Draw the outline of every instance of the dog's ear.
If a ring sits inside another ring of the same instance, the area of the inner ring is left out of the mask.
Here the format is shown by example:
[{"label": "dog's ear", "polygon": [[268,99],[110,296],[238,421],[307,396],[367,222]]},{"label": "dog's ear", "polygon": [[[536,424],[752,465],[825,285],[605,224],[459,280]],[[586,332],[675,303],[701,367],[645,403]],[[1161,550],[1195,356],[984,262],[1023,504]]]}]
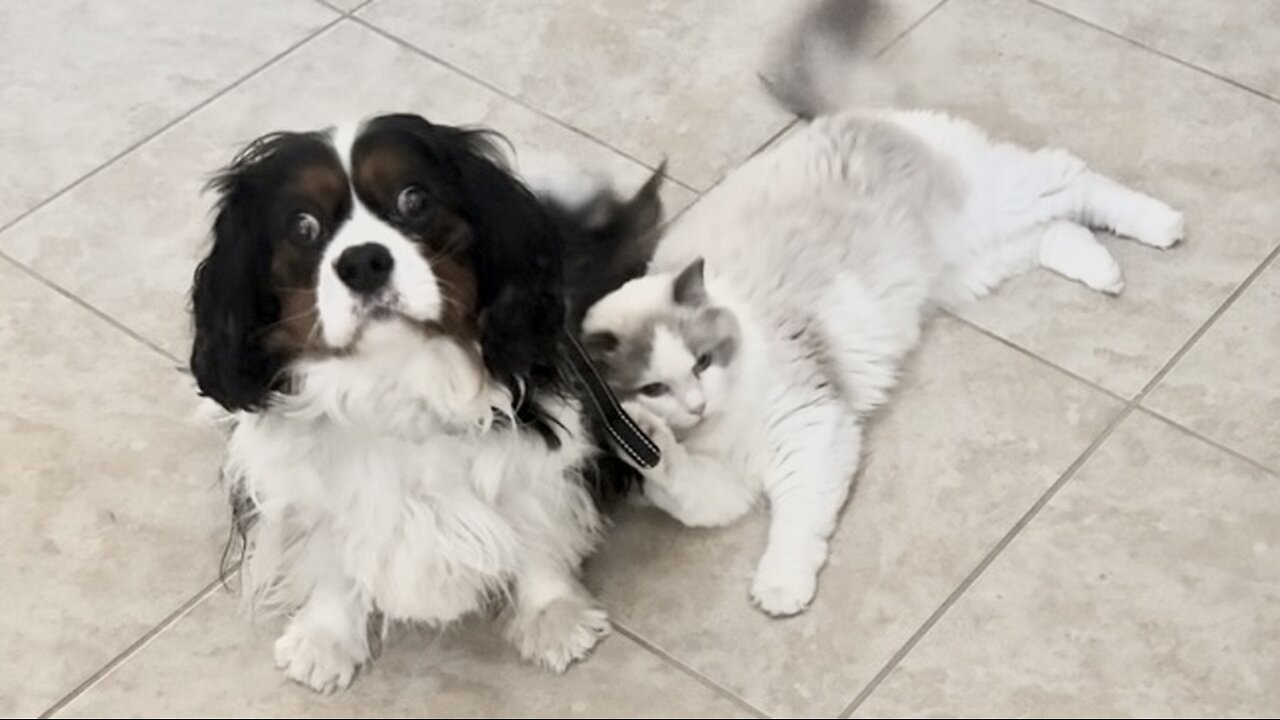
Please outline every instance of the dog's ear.
[{"label": "dog's ear", "polygon": [[565,320],[561,232],[543,206],[511,172],[494,143],[500,137],[488,132],[429,125],[422,123],[445,142],[435,142],[436,149],[447,154],[457,174],[464,218],[472,229],[471,258],[477,281],[481,348],[487,368],[500,381],[514,388],[525,384],[537,385],[559,381],[560,339]]},{"label": "dog's ear", "polygon": [[265,404],[273,383],[285,361],[265,345],[265,330],[279,318],[279,302],[268,286],[271,252],[266,219],[260,215],[247,175],[259,158],[265,138],[253,144],[209,184],[219,194],[209,254],[199,263],[194,275],[191,299],[194,333],[190,365],[201,392],[229,410],[257,410]]}]

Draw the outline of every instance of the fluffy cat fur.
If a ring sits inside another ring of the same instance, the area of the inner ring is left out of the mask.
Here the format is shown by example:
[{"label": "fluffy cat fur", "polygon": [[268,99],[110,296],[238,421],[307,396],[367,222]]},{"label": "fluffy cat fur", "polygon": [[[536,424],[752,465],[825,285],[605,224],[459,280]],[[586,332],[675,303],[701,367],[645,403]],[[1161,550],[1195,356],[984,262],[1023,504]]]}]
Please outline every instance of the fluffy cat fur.
[{"label": "fluffy cat fur", "polygon": [[[808,126],[736,170],[672,226],[659,241],[646,276],[632,280],[589,309],[583,327],[585,341],[634,417],[662,448],[663,461],[644,475],[644,493],[654,504],[689,526],[715,526],[733,522],[765,496],[772,514],[767,544],[750,585],[752,601],[771,616],[799,613],[812,601],[832,532],[858,466],[862,427],[868,414],[884,403],[930,309],[978,299],[1015,274],[1040,266],[1112,295],[1124,289],[1120,267],[1090,229],[1103,229],[1156,248],[1169,248],[1183,238],[1183,216],[1163,203],[1090,170],[1083,161],[1061,149],[1029,149],[998,141],[965,120],[930,111],[847,109],[848,90],[869,75],[844,40],[859,35],[848,26],[870,17],[859,2],[828,2],[809,15],[770,84],[781,100],[802,115],[819,114]],[[708,357],[692,336],[708,334],[733,346],[724,363]]]}]

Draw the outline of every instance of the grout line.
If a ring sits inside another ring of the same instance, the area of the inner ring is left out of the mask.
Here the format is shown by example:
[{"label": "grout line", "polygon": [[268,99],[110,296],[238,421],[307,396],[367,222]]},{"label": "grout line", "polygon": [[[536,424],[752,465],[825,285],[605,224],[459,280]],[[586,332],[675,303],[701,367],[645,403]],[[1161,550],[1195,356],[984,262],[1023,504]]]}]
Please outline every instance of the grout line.
[{"label": "grout line", "polygon": [[949,310],[941,310],[941,314],[946,316],[989,338],[1019,353],[1067,376],[1074,380],[1106,395],[1112,399],[1124,404],[1131,403],[1130,399],[1110,390],[1103,386],[1053,362],[1018,344],[1001,336],[970,320]]},{"label": "grout line", "polygon": [[1280,103],[1280,99],[1264,91],[1257,89],[1214,71],[1178,57],[1091,21],[1049,4],[1043,0],[1028,0],[1029,3],[1075,21],[1178,64],[1182,66],[1225,83],[1274,103]]},{"label": "grout line", "polygon": [[706,190],[696,193],[696,198],[668,221],[663,226],[669,226],[686,213],[704,197],[713,191],[731,174],[747,162],[765,150],[775,142],[784,134],[801,121],[799,117],[794,117],[752,150],[744,159],[730,168],[712,183]]},{"label": "grout line", "polygon": [[1259,461],[1252,458],[1183,424],[1157,411],[1145,406],[1137,406],[1136,410],[1156,420],[1164,423],[1249,465],[1270,475],[1280,478],[1280,470],[1273,469]]},{"label": "grout line", "polygon": [[[757,147],[743,160],[738,163],[730,171],[725,173],[723,177],[726,177],[735,169],[766,150],[776,142],[784,135],[802,121],[799,117],[793,117],[779,129],[772,134],[762,143]],[[716,186],[721,182],[718,180],[715,184]]]},{"label": "grout line", "polygon": [[[1221,304],[1151,379],[1138,394],[1128,401],[1125,406],[1055,482],[984,557],[846,707],[839,717],[847,718],[873,693],[995,559],[1038,514],[1041,510],[1075,474],[1078,470],[1114,432],[1121,423],[1135,411],[1144,412],[1272,475],[1278,474],[1259,462],[1189,429],[1141,405],[1142,401],[1211,327],[1280,255],[1279,244]],[[1074,375],[1039,357],[980,328],[975,329],[1070,375]]]},{"label": "grout line", "polygon": [[[485,80],[467,71],[360,17],[350,16],[352,21],[416,54],[452,71],[518,105],[531,111],[565,129],[634,162],[652,172],[656,172],[656,167],[627,152],[613,146],[607,142],[586,131],[576,127]],[[695,194],[701,194],[700,190],[668,173],[663,173],[664,178]]]},{"label": "grout line", "polygon": [[341,22],[344,18],[340,16],[336,17],[213,94],[170,120],[78,178],[4,224],[0,226],[0,233],[3,233],[98,174],[122,158],[143,146],[251,79],[259,75],[269,67]]},{"label": "grout line", "polygon": [[[727,177],[744,164],[767,149],[788,132],[803,121],[799,116],[793,116],[790,120],[749,153],[745,158],[730,168],[717,179],[705,190],[698,194],[704,195],[709,193],[721,184]],[[911,32],[918,27],[944,5],[949,0],[939,0],[932,7],[887,42],[872,55],[878,58],[886,53]],[[679,214],[688,210],[692,203]]]},{"label": "grout line", "polygon": [[337,7],[333,5],[327,0],[314,0],[319,4],[332,11],[338,13],[344,17],[348,14]]},{"label": "grout line", "polygon": [[1135,404],[1140,404],[1154,389],[1158,384],[1199,340],[1272,263],[1280,254],[1280,244],[1278,244],[1220,305],[1210,316],[1174,354],[1150,380],[1132,401]]},{"label": "grout line", "polygon": [[986,569],[1055,496],[1117,428],[1134,410],[1136,406],[1131,404],[1120,410],[1102,431],[996,544],[968,574],[846,707],[838,717],[847,718],[873,693],[965,592],[976,582]]},{"label": "grout line", "polygon": [[768,714],[755,707],[732,691],[687,665],[666,651],[615,620],[611,622],[617,632],[643,648],[711,690],[731,701],[754,716],[760,718],[771,718]]},{"label": "grout line", "polygon": [[344,11],[330,2],[330,0],[317,0],[315,1],[331,10],[340,14],[345,18],[350,17],[372,3],[375,0],[365,0],[349,10]]},{"label": "grout line", "polygon": [[935,4],[915,21],[910,24],[881,48],[873,54],[873,58],[878,58],[884,55],[900,41],[910,33],[916,29],[940,9],[949,0],[939,0]]},{"label": "grout line", "polygon": [[[269,67],[341,22],[345,17],[340,15],[304,37],[197,104],[188,109],[54,193],[9,221],[0,226],[0,235],[12,228],[100,173],[115,163],[158,137],[196,113],[263,72]],[[24,263],[0,250],[0,257],[28,275],[92,313],[167,359],[182,367],[185,363],[145,337]]]},{"label": "grout line", "polygon": [[74,303],[160,355],[171,362],[181,366],[186,364],[174,356],[166,350],[126,325],[72,293],[28,266],[13,258],[4,252],[0,250],[0,258],[10,263],[16,268],[60,295],[68,299]]},{"label": "grout line", "polygon": [[49,718],[66,707],[148,645],[159,635],[184,617],[221,587],[223,579],[219,578],[208,584],[131,644],[123,651],[117,655],[38,716],[40,719]]}]

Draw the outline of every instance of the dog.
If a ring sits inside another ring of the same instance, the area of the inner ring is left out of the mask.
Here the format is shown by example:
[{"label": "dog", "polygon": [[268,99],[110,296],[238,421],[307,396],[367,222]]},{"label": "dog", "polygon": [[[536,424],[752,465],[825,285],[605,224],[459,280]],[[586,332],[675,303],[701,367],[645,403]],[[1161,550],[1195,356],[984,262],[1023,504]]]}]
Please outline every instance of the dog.
[{"label": "dog", "polygon": [[579,567],[601,534],[598,422],[584,415],[584,384],[575,376],[564,275],[593,272],[581,258],[600,234],[648,232],[658,221],[656,179],[629,202],[609,195],[603,222],[542,203],[506,165],[493,133],[432,123],[416,115],[392,114],[314,132],[274,132],[251,143],[209,183],[217,196],[211,246],[194,273],[192,292],[194,335],[190,365],[200,392],[232,415],[224,477],[243,544],[240,572],[252,605],[289,616],[273,651],[285,676],[322,693],[343,689],[372,657],[389,623],[400,621],[440,626],[500,604],[503,632],[522,656],[558,672],[586,656],[609,630],[607,615],[578,580]]}]

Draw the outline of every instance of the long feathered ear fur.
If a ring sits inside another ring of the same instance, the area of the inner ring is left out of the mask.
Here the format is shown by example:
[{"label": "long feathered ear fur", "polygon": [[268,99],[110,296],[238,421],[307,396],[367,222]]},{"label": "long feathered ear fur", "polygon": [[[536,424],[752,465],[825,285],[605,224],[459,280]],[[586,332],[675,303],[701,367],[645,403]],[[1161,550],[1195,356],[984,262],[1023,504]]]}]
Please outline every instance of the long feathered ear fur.
[{"label": "long feathered ear fur", "polygon": [[[477,282],[480,343],[486,368],[496,379],[509,387],[519,402],[531,391],[560,388],[564,364],[561,337],[565,319],[563,289],[562,238],[552,219],[530,191],[509,170],[494,143],[501,137],[491,132],[434,125],[416,115],[388,115],[375,121],[407,132],[421,143],[421,149],[452,173],[462,201],[461,213],[473,232],[469,250]],[[522,420],[536,420],[537,408],[518,402],[518,413]]]},{"label": "long feathered ear fur", "polygon": [[195,337],[189,363],[201,393],[228,409],[252,411],[263,407],[284,364],[284,357],[265,346],[265,330],[279,318],[279,302],[268,286],[271,259],[267,223],[256,205],[250,176],[256,166],[288,137],[277,133],[254,142],[210,182],[209,188],[219,193],[211,249],[195,270],[191,301]]}]

